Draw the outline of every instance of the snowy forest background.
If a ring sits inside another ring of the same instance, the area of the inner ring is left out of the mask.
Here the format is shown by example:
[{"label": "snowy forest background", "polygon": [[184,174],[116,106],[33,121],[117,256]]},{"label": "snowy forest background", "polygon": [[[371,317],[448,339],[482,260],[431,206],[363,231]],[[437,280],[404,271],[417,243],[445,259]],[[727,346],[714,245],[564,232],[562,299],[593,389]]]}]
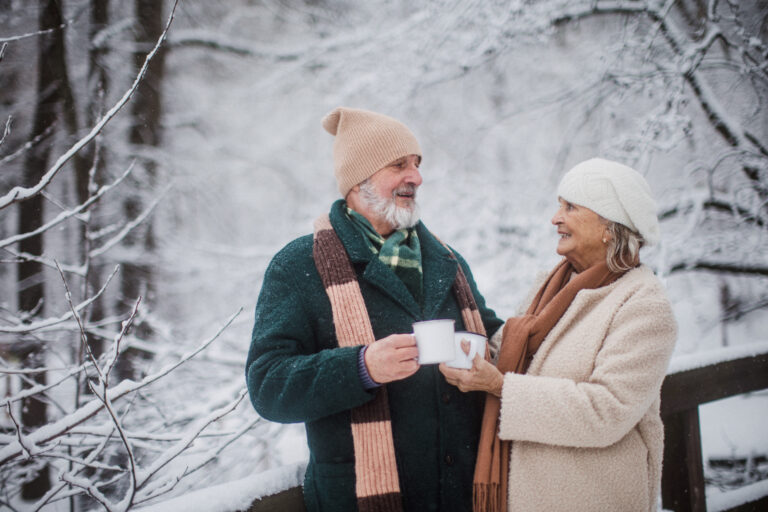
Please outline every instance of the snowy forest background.
[{"label": "snowy forest background", "polygon": [[[768,3],[764,0],[480,0],[391,1],[309,0],[135,0],[0,0],[0,443],[0,510],[127,510],[188,491],[249,476],[305,458],[303,429],[261,421],[247,401],[243,372],[255,302],[268,260],[286,242],[310,231],[311,221],[338,197],[332,173],[331,138],[319,125],[323,115],[340,104],[383,112],[404,121],[418,137],[424,153],[420,199],[424,223],[466,257],[490,306],[502,317],[512,316],[537,275],[557,262],[555,229],[548,223],[556,206],[555,187],[564,170],[584,159],[599,155],[629,163],[646,176],[658,200],[663,241],[640,255],[666,283],[681,330],[672,366],[733,353],[768,353]],[[702,411],[705,456],[744,456],[763,463],[746,480],[766,477],[768,395],[755,393]]]}]

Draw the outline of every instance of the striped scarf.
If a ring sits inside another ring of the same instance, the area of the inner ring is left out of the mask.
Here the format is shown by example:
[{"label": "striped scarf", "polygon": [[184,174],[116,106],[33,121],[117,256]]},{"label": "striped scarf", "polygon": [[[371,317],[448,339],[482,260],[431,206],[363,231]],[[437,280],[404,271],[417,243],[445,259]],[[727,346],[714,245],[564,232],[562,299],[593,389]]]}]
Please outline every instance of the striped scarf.
[{"label": "striped scarf", "polygon": [[[356,491],[358,509],[362,512],[396,512],[402,510],[402,499],[397,468],[386,385],[382,386],[373,400],[351,411],[351,427],[355,457]],[[314,222],[313,258],[331,304],[334,325],[339,346],[344,347],[372,344],[375,338],[357,277],[341,241],[333,229],[328,216],[324,214]],[[485,335],[485,330],[471,290],[462,268],[458,265],[453,289],[466,329]]]}]

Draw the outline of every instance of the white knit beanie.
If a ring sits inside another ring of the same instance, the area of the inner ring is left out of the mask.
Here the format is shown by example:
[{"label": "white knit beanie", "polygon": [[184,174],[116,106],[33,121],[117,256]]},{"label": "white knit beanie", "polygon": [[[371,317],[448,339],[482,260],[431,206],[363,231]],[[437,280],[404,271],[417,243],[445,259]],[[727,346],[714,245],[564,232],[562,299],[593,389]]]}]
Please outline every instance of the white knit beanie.
[{"label": "white knit beanie", "polygon": [[628,166],[615,162],[599,158],[594,158],[577,164],[564,175],[558,187],[558,196],[567,201],[590,209],[604,218],[621,224],[640,234],[646,245],[654,245],[659,241],[660,233],[656,205],[652,197],[650,187],[642,175]]},{"label": "white knit beanie", "polygon": [[340,193],[345,197],[351,188],[368,178],[378,171],[399,158],[412,154],[421,156],[421,150],[413,133],[403,124],[389,116],[360,109],[338,107],[324,117],[322,123],[325,130],[335,136],[333,147],[334,171]]}]

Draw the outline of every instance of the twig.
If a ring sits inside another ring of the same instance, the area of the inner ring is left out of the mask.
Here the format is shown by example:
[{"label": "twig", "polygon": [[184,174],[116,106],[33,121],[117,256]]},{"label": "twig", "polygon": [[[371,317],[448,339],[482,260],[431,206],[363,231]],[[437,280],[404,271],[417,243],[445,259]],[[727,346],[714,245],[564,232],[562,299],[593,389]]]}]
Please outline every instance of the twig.
[{"label": "twig", "polygon": [[137,483],[139,487],[143,487],[157,472],[170,462],[177,457],[199,437],[200,433],[212,423],[218,420],[229,413],[236,408],[247,394],[247,390],[241,390],[240,395],[229,404],[217,410],[213,411],[206,417],[198,421],[187,433],[184,439],[177,443],[166,451],[163,455],[156,459],[150,467],[140,473]]},{"label": "twig", "polygon": [[116,235],[96,249],[92,250],[89,254],[89,258],[92,259],[105,253],[124,239],[126,235],[146,220],[158,205],[160,201],[170,188],[170,185],[165,188],[145,211],[132,221],[126,224]]},{"label": "twig", "polygon": [[34,137],[33,139],[26,142],[18,149],[14,152],[0,158],[0,164],[4,164],[11,161],[39,143],[51,134],[56,124],[54,121],[42,132]]},{"label": "twig", "polygon": [[27,33],[15,36],[0,38],[0,42],[5,43],[18,41],[29,38],[34,37],[45,35],[64,28],[72,21],[68,21],[57,26],[50,28]]},{"label": "twig", "polygon": [[130,473],[130,483],[125,498],[121,501],[127,505],[132,503],[137,490],[137,470],[135,456],[130,442],[126,435],[121,422],[118,418],[115,412],[109,397],[106,380],[101,380],[100,374],[101,395],[91,381],[88,382],[89,386],[96,397],[101,400],[115,427],[126,451],[129,463]]},{"label": "twig", "polygon": [[[164,367],[155,373],[146,377],[138,382],[125,380],[108,390],[109,399],[114,402],[118,399],[138,391],[146,387],[164,377],[205,349],[218,338],[221,334],[234,320],[242,310],[241,308],[227,320],[223,326],[212,336],[186,355],[182,359]],[[92,417],[104,408],[100,400],[95,399],[88,402],[76,410],[53,423],[37,430],[27,436],[28,441],[36,445],[47,442],[60,436]],[[0,449],[0,466],[20,455],[22,450],[17,441]]]},{"label": "twig", "polygon": [[705,261],[685,261],[670,266],[668,273],[684,271],[710,271],[746,275],[751,275],[768,276],[768,266],[743,264],[713,262]]},{"label": "twig", "polygon": [[22,240],[36,236],[73,217],[84,211],[96,202],[105,194],[117,186],[132,172],[135,162],[132,162],[125,172],[109,185],[102,186],[98,191],[87,200],[73,209],[62,212],[56,217],[33,231],[16,235],[0,241],[0,249],[16,243]]},{"label": "twig", "polygon": [[[0,137],[0,145],[2,145],[8,135],[9,135],[12,118],[13,117],[9,115],[7,120],[5,126],[2,137]],[[6,44],[5,46],[4,44],[1,50],[0,48],[0,60],[2,60],[2,54],[5,49]]]},{"label": "twig", "polygon": [[[26,324],[19,324],[13,327],[0,327],[0,333],[20,334],[33,332],[59,324],[69,320],[74,316],[71,311],[58,317],[45,319],[37,322]],[[78,313],[89,306],[101,296],[119,269],[119,266],[116,266],[112,273],[108,277],[103,285],[96,294],[77,305],[74,310]]]},{"label": "twig", "polygon": [[33,447],[28,447],[23,435],[21,431],[21,427],[15,418],[12,409],[11,404],[7,404],[8,415],[14,425],[15,432],[17,440],[22,450],[22,457],[29,460],[36,451]]},{"label": "twig", "polygon": [[121,325],[121,330],[115,337],[113,344],[113,354],[111,358],[107,360],[105,366],[106,370],[102,373],[100,370],[99,373],[100,377],[103,378],[105,391],[109,384],[109,377],[119,356],[119,350],[120,344],[126,335],[128,330],[132,324],[138,313],[138,309],[141,302],[142,298],[138,297],[131,314]]},{"label": "twig", "polygon": [[65,152],[43,176],[37,184],[31,187],[15,187],[0,198],[0,210],[13,204],[33,197],[49,184],[53,178],[76,153],[95,138],[112,118],[117,114],[133,95],[141,82],[151,61],[157,53],[165,38],[175,15],[175,11],[179,0],[175,0],[172,10],[165,27],[152,50],[147,55],[141,68],[132,85],[116,103],[91,130],[88,134],[75,143],[69,150]]}]

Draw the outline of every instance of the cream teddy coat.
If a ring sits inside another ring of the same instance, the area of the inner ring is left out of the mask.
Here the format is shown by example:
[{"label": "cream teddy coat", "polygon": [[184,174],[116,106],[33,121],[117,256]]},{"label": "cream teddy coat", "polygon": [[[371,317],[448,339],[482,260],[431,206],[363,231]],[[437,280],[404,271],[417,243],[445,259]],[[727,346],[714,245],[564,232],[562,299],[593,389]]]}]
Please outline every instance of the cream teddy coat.
[{"label": "cream teddy coat", "polygon": [[504,379],[499,434],[502,440],[512,440],[509,476],[508,511],[543,511],[656,511],[660,485],[663,444],[663,426],[659,414],[660,390],[676,338],[676,323],[663,286],[648,267],[641,266],[628,272],[614,283],[594,290],[581,290],[563,316],[544,340],[525,375],[507,373]]}]

